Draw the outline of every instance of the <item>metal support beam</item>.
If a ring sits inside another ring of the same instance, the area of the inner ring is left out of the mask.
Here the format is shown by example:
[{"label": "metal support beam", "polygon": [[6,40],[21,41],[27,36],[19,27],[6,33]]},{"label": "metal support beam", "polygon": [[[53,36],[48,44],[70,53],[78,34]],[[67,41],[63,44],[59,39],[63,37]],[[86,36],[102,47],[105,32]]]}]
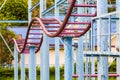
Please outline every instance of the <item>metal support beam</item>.
[{"label": "metal support beam", "polygon": [[43,36],[43,40],[44,40],[41,47],[41,51],[40,49],[41,53],[40,51],[41,57],[41,68],[43,68],[39,70],[41,70],[41,80],[49,80],[50,79],[49,76],[49,44],[47,35],[44,33]]},{"label": "metal support beam", "polygon": [[60,45],[59,38],[55,38],[55,80],[60,80],[60,59],[59,61],[60,57],[59,59],[60,55],[59,57],[60,52],[59,48],[60,50],[59,43]]},{"label": "metal support beam", "polygon": [[[92,22],[91,26],[92,24],[91,33],[91,51],[94,52],[95,50],[94,46],[95,44],[94,45],[95,41],[95,36],[94,38],[95,32],[95,24],[93,20]],[[95,74],[95,61],[94,57],[91,57],[91,73],[94,74]],[[90,78],[93,80],[95,80],[95,78]],[[94,9],[91,10],[94,11]]]},{"label": "metal support beam", "polygon": [[[44,32],[43,35],[43,40],[42,45],[40,51],[40,71],[41,69],[40,74],[41,74],[40,77],[41,75],[40,80],[49,80],[49,42],[48,41],[49,37],[47,37],[47,36]],[[40,0],[40,11],[41,9],[40,14],[40,18],[44,17],[42,16],[42,12],[43,12],[45,8],[44,7],[44,3],[43,5],[44,1],[45,0]]]},{"label": "metal support beam", "polygon": [[14,80],[18,80],[18,52],[16,46],[14,44]]},{"label": "metal support beam", "polygon": [[83,56],[84,58],[83,49],[83,37],[80,37],[78,40],[78,47],[76,53],[76,69],[78,76],[78,80],[84,80],[84,61]]},{"label": "metal support beam", "polygon": [[[119,51],[120,53],[120,19],[117,23],[117,29],[116,29],[118,34],[119,34],[118,36],[117,34],[117,45],[116,43],[118,50],[119,48]],[[117,60],[117,74],[120,74],[120,67],[119,69],[120,63],[120,57],[118,57]],[[120,11],[120,0],[116,0],[116,10],[119,11]],[[118,79],[116,80],[120,80],[120,76],[116,78]],[[116,15],[120,18],[120,14]]]},{"label": "metal support beam", "polygon": [[[84,61],[83,56],[84,58],[83,51],[83,37],[82,36],[78,38],[78,46],[76,54],[76,69],[78,76],[78,80],[84,80]],[[84,9],[82,8],[78,8],[77,13],[79,14],[83,14],[84,13]],[[77,0],[78,2],[78,4],[82,4],[85,2],[82,0]],[[82,17],[79,17],[78,20],[80,22],[84,20]],[[80,26],[78,27],[82,27],[84,26]]]},{"label": "metal support beam", "polygon": [[36,60],[35,47],[34,45],[30,45],[30,49],[29,60],[29,80],[36,80]]},{"label": "metal support beam", "polygon": [[[104,34],[108,33],[108,27],[105,26],[107,26],[107,22],[108,21],[99,19],[97,24],[97,28],[98,32],[97,30],[97,35],[100,35],[96,38],[98,39],[97,48],[98,46],[98,51],[107,51],[108,49],[108,36],[101,36]],[[108,80],[108,57],[99,57],[98,60],[98,80]],[[106,14],[107,12],[107,0],[97,0],[97,16],[99,16],[103,14]]]},{"label": "metal support beam", "polygon": [[63,39],[65,52],[65,57],[64,55],[65,61],[64,68],[65,68],[64,72],[65,76],[64,74],[64,80],[72,80],[72,38],[70,37],[64,37]]},{"label": "metal support beam", "polygon": [[0,23],[28,23],[28,21],[26,20],[0,20]]},{"label": "metal support beam", "polygon": [[30,0],[28,0],[28,22],[29,24],[32,18],[32,12],[30,10],[32,7],[32,1]]},{"label": "metal support beam", "polygon": [[21,54],[21,80],[25,80],[25,54],[23,54],[25,53]]},{"label": "metal support beam", "polygon": [[[55,80],[60,80],[60,59],[59,61],[60,57],[59,59],[60,55],[59,56],[60,53],[60,49],[59,44],[60,46],[60,40],[59,39],[61,38],[57,37],[55,39]],[[55,0],[55,17],[58,18],[59,18],[59,7],[57,5],[58,0]],[[57,25],[56,24],[56,26],[57,26]]]}]

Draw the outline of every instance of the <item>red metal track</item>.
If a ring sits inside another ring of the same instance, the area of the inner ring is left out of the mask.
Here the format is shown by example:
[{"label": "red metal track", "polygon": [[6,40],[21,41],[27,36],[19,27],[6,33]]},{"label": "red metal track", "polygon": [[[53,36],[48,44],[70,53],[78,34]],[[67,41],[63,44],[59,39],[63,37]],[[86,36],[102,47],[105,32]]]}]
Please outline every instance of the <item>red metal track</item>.
[{"label": "red metal track", "polygon": [[[98,77],[98,74],[87,74],[89,75],[84,74],[84,77],[88,77],[86,76],[91,77]],[[120,77],[120,74],[108,74],[109,77]],[[78,78],[78,75],[76,74],[71,77],[75,78]],[[104,75],[103,74],[103,76],[104,76]]]},{"label": "red metal track", "polygon": [[70,23],[70,17],[75,17],[80,18],[78,17],[83,17],[87,18],[88,17],[92,17],[96,16],[96,12],[93,14],[77,14],[73,13],[72,9],[73,10],[75,8],[82,8],[86,7],[89,8],[93,8],[97,6],[93,4],[77,4],[76,0],[69,0],[70,4],[70,6],[68,8],[67,13],[63,21],[63,22],[56,18],[50,18],[52,19],[44,18],[36,18],[38,17],[33,18],[29,25],[26,37],[25,39],[17,40],[13,39],[15,43],[15,44],[17,47],[19,53],[28,53],[29,51],[29,46],[32,45],[30,44],[35,45],[36,49],[36,53],[38,52],[42,43],[43,39],[42,31],[44,31],[47,36],[52,37],[79,37],[83,35],[90,29],[91,25],[91,21],[88,21],[84,22],[86,21],[81,22],[77,21],[71,21]]}]

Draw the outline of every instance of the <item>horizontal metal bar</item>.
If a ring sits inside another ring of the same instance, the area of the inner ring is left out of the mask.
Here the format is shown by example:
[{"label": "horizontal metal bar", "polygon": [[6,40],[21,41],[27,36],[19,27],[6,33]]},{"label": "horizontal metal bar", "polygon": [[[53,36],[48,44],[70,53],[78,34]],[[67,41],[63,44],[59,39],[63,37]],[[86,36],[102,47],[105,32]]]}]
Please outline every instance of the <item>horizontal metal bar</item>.
[{"label": "horizontal metal bar", "polygon": [[28,20],[0,20],[0,23],[28,23]]},{"label": "horizontal metal bar", "polygon": [[40,2],[36,3],[30,10],[31,12],[37,7],[40,5]]},{"label": "horizontal metal bar", "polygon": [[[111,18],[111,20],[119,20],[120,18]],[[109,20],[109,18],[106,18],[104,17],[104,18],[100,18],[100,19],[103,19],[103,20]],[[99,18],[98,19],[99,19]]]},{"label": "horizontal metal bar", "polygon": [[89,57],[98,57],[102,56],[103,58],[103,56],[112,57],[120,57],[120,53],[118,52],[107,52],[109,51],[101,52],[92,52],[88,51],[90,52],[84,52],[84,56]]},{"label": "horizontal metal bar", "polygon": [[92,20],[100,19],[105,17],[113,15],[120,14],[120,11],[115,11],[117,12],[113,12],[109,13],[99,16],[92,18]]}]

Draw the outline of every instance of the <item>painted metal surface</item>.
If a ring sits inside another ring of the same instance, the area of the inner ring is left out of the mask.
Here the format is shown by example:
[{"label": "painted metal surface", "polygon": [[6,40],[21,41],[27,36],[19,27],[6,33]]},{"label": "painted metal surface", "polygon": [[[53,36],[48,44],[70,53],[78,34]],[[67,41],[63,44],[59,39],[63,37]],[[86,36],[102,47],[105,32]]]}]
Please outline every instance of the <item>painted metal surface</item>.
[{"label": "painted metal surface", "polygon": [[[117,35],[117,44],[116,44],[118,49],[120,50],[120,24],[120,20],[118,20],[117,25],[117,32],[119,35]],[[120,63],[120,57],[118,57],[117,60],[117,74],[120,74],[120,67],[119,69]],[[120,11],[120,7],[119,9],[120,4],[120,0],[116,0],[116,11]],[[120,80],[120,76],[116,78],[118,79],[116,80]],[[120,18],[120,14],[116,15],[119,17],[117,18]],[[120,51],[119,50],[119,52],[120,52]]]},{"label": "painted metal surface", "polygon": [[43,38],[44,40],[41,47],[40,51],[42,51],[40,53],[42,58],[41,59],[41,63],[42,61],[41,66],[42,69],[41,74],[41,80],[49,80],[50,79],[49,76],[49,46],[48,37],[44,34],[43,33],[44,37]]},{"label": "painted metal surface", "polygon": [[36,80],[36,60],[35,47],[34,45],[30,45],[30,49],[29,60],[29,80]]},{"label": "painted metal surface", "polygon": [[28,8],[28,25],[32,19],[32,12],[30,10],[32,7],[32,0],[28,0],[28,5],[29,3]]},{"label": "painted metal surface", "polygon": [[65,53],[64,57],[65,59],[64,72],[64,80],[72,80],[72,38],[70,37],[64,37],[63,39],[64,45],[64,50],[65,48],[64,55]]},{"label": "painted metal surface", "polygon": [[25,53],[21,54],[21,80],[25,80],[25,54],[23,54]]},{"label": "painted metal surface", "polygon": [[[83,52],[83,37],[82,36],[78,38],[78,45],[76,53],[76,72],[78,75],[78,80],[84,80],[84,64],[83,55],[84,57]],[[79,7],[77,13],[79,14],[83,14],[84,10],[83,8],[80,9]],[[78,5],[79,5],[84,3],[83,0],[78,0]],[[80,20],[80,22],[84,19],[80,17],[78,19],[78,23]],[[83,26],[80,25],[79,27],[81,28]]]},{"label": "painted metal surface", "polygon": [[[103,36],[103,34],[108,33],[108,27],[106,27],[107,25],[107,21],[104,20],[104,21],[100,19],[99,18],[97,25],[97,30],[98,28],[97,35],[100,35],[98,37],[98,41],[97,45],[98,47],[98,51],[107,51],[108,45],[108,41],[107,43],[108,37],[109,36]],[[108,57],[98,57],[98,80],[108,80]],[[107,0],[98,0],[97,3],[97,16],[99,16],[103,14],[106,14],[107,12]]]},{"label": "painted metal surface", "polygon": [[18,80],[18,52],[15,45],[14,46],[14,80]]},{"label": "painted metal surface", "polygon": [[83,51],[83,38],[82,37],[78,39],[78,47],[76,53],[76,69],[78,76],[78,80],[84,80],[84,63],[83,56],[84,58]]},{"label": "painted metal surface", "polygon": [[[60,42],[59,37],[56,37],[55,40],[55,80],[60,80]],[[57,6],[57,2],[60,0],[55,0],[55,17],[58,18],[59,18],[59,7]],[[57,25],[56,24],[56,26],[57,26]]]}]

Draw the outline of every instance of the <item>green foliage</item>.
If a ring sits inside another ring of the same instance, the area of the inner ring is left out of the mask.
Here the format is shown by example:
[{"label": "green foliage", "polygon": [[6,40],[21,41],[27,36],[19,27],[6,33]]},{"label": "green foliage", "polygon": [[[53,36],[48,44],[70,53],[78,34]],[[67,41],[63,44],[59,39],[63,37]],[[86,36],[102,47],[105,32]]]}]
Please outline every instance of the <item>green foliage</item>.
[{"label": "green foliage", "polygon": [[17,1],[13,0],[7,0],[6,5],[5,3],[5,7],[4,5],[3,7],[0,11],[0,20],[27,20],[27,16],[28,12],[27,9],[27,5],[24,0],[15,0]]},{"label": "green foliage", "polygon": [[[0,45],[3,47],[0,47],[0,64],[6,63],[9,64],[12,62],[13,58],[6,46],[1,37],[0,38]],[[8,30],[7,27],[1,27],[0,30],[0,32],[3,36],[8,44],[13,51],[13,47],[12,43],[8,42],[14,37],[15,37],[15,36],[14,32]]]},{"label": "green foliage", "polygon": [[[6,80],[7,77],[14,77],[14,69],[12,68],[4,68],[0,67],[0,77],[4,77],[2,79]],[[54,80],[55,78],[55,67],[53,66],[54,67],[50,67],[50,80]],[[60,67],[60,80],[64,80],[64,76],[63,78],[64,72],[64,66]],[[41,79],[40,78],[40,68],[38,67],[36,67],[37,73],[37,80]],[[111,66],[110,69],[111,67],[110,72],[112,70],[113,73],[114,71],[114,66],[116,65],[115,61]],[[28,68],[25,69],[26,74],[27,78],[28,76],[29,71]],[[116,80],[115,77],[110,77],[109,80]],[[18,70],[19,72],[19,77],[20,75],[20,67]],[[74,79],[72,80],[76,80],[78,79]],[[10,80],[12,80],[11,78]],[[96,78],[96,80],[97,80],[97,79]]]},{"label": "green foliage", "polygon": [[109,68],[109,72],[116,72],[116,61],[117,60],[113,61],[111,66]]}]

